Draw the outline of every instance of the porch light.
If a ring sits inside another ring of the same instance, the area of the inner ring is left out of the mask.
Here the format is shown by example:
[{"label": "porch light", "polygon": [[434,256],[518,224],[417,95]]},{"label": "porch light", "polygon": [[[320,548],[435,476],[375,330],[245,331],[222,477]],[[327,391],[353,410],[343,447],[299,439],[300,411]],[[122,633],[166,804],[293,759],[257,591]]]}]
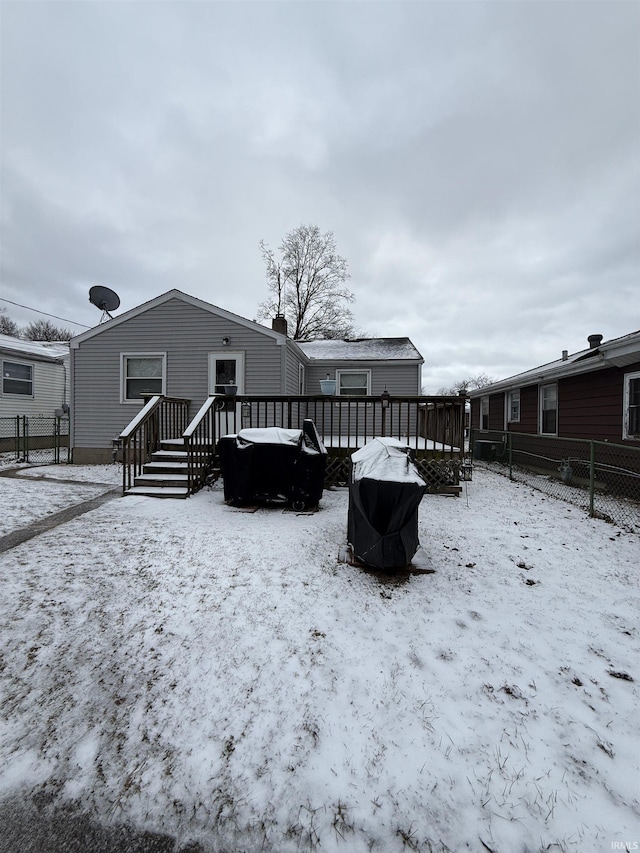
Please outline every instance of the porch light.
[{"label": "porch light", "polygon": [[230,341],[229,337],[226,336],[222,338],[222,345],[226,347],[227,346],[229,345]]},{"label": "porch light", "polygon": [[389,393],[385,386],[385,388],[381,396],[381,404],[383,409],[388,408],[390,403],[390,397]]}]

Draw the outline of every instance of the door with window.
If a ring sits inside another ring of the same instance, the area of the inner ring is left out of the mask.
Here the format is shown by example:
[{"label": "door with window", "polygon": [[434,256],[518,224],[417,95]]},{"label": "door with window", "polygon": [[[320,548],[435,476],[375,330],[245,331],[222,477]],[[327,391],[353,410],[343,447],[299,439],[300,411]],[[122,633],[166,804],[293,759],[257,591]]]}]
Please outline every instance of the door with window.
[{"label": "door with window", "polygon": [[222,351],[209,353],[208,382],[208,394],[227,394],[230,398],[223,404],[219,404],[217,411],[217,435],[223,435],[236,432],[239,427],[239,405],[229,392],[234,390],[238,394],[244,393],[244,352],[236,352]]}]

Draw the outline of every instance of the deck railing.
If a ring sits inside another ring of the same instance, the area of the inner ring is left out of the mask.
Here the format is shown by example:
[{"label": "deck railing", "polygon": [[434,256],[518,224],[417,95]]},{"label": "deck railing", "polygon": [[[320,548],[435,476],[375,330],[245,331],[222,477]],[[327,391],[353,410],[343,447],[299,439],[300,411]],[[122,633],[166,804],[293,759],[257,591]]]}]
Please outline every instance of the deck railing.
[{"label": "deck railing", "polygon": [[[202,488],[215,465],[217,442],[222,436],[235,433],[245,428],[264,428],[276,426],[301,430],[305,419],[312,419],[328,451],[327,483],[345,481],[349,455],[374,437],[394,437],[409,445],[414,451],[426,480],[431,474],[434,484],[457,482],[457,467],[464,454],[464,397],[389,396],[339,397],[331,396],[264,396],[246,395],[230,396],[217,394],[207,398],[194,418],[187,424],[188,400],[153,396],[120,436],[123,453],[123,493],[130,489],[162,439],[183,437],[188,466],[188,495]],[[445,471],[430,471],[428,465],[445,466]]]},{"label": "deck railing", "polygon": [[337,455],[349,453],[362,446],[372,438],[384,436],[394,437],[407,443],[419,457],[459,458],[464,452],[464,397],[390,396],[360,396],[356,397],[300,396],[263,397],[242,395],[234,398],[234,403],[226,403],[230,410],[225,413],[232,432],[244,428],[277,426],[300,429],[305,418],[312,419],[330,454]]},{"label": "deck railing", "polygon": [[188,475],[188,494],[192,494],[203,487],[214,465],[217,442],[221,435],[229,431],[222,426],[223,422],[222,417],[227,406],[227,402],[230,398],[219,395],[212,395],[207,399],[191,422],[182,434],[187,455]]},{"label": "deck railing", "polygon": [[180,437],[187,426],[189,401],[181,398],[172,398],[157,395],[146,398],[146,402],[143,408],[122,432],[119,437],[122,449],[123,469],[123,495],[131,488],[137,476],[141,475],[144,464],[150,461],[152,453],[158,449],[162,440]]},{"label": "deck railing", "polygon": [[458,488],[464,453],[464,425],[465,397],[392,396],[386,393],[381,396],[290,396],[264,397],[241,395],[223,404],[218,436],[244,428],[277,426],[300,429],[305,418],[313,420],[328,452],[325,482],[326,486],[348,482],[349,456],[373,437],[394,437],[409,445],[415,453],[418,467],[430,490],[441,491]]}]

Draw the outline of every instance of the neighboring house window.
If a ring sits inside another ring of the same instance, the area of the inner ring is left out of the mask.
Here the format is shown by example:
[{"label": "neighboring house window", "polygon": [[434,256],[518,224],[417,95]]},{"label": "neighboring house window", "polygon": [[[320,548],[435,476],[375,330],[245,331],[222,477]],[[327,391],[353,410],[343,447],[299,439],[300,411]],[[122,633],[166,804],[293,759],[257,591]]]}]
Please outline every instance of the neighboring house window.
[{"label": "neighboring house window", "polygon": [[540,433],[553,435],[557,434],[557,386],[554,382],[553,384],[545,385],[540,387]]},{"label": "neighboring house window", "polygon": [[299,364],[299,387],[298,391],[299,395],[304,395],[305,391],[305,367],[303,364]]},{"label": "neighboring house window", "polygon": [[8,361],[2,361],[2,390],[3,394],[9,394],[33,397],[33,365]]},{"label": "neighboring house window", "polygon": [[480,430],[487,430],[489,427],[489,397],[482,397],[480,403]]},{"label": "neighboring house window", "polygon": [[520,422],[520,389],[516,389],[508,392],[507,397],[507,418],[508,422]]},{"label": "neighboring house window", "polygon": [[368,370],[359,371],[355,370],[337,370],[337,394],[341,396],[365,396],[370,395],[370,386],[371,372]]},{"label": "neighboring house window", "polygon": [[140,402],[142,394],[165,394],[166,357],[164,353],[132,353],[122,355],[122,402]]},{"label": "neighboring house window", "polygon": [[640,372],[630,373],[624,376],[624,430],[623,437],[629,439],[640,439]]}]

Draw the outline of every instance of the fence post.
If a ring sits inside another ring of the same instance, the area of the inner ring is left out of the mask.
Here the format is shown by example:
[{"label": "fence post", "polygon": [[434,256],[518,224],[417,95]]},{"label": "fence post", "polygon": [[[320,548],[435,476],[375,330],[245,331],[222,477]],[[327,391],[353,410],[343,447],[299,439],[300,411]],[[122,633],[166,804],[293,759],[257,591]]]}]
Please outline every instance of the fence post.
[{"label": "fence post", "polygon": [[509,469],[509,479],[513,481],[512,470],[512,433],[508,431],[508,447]]},{"label": "fence post", "polygon": [[60,417],[56,415],[54,426],[54,464],[59,464],[60,460]]},{"label": "fence post", "polygon": [[590,517],[594,517],[594,502],[595,480],[595,445],[592,440],[590,443],[590,456],[589,479],[589,513]]},{"label": "fence post", "polygon": [[28,463],[29,461],[29,421],[27,416],[23,416],[23,444],[24,442],[23,451],[24,449],[23,457],[25,462]]}]

